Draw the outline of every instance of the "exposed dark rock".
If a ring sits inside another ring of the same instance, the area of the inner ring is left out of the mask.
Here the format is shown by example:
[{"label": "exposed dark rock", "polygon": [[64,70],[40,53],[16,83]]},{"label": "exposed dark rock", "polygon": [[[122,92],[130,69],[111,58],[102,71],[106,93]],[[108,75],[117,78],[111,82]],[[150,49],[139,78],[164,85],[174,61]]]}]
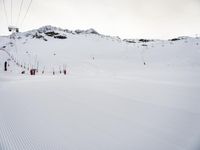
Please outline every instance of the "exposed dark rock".
[{"label": "exposed dark rock", "polygon": [[50,36],[52,37],[57,35],[60,34],[53,31],[48,31],[50,32],[46,32],[44,33],[48,36]]},{"label": "exposed dark rock", "polygon": [[32,37],[38,39],[43,39],[44,41],[48,41],[44,36],[36,32]]},{"label": "exposed dark rock", "polygon": [[83,33],[85,31],[83,30],[75,30],[75,33],[78,34]]},{"label": "exposed dark rock", "polygon": [[141,45],[143,46],[147,46],[149,45],[143,44]]},{"label": "exposed dark rock", "polygon": [[170,41],[177,41],[182,39],[179,38],[174,38],[172,39],[168,40]]},{"label": "exposed dark rock", "polygon": [[190,37],[185,36],[181,36],[181,37],[170,39],[167,41],[175,41],[182,40],[186,40]]},{"label": "exposed dark rock", "polygon": [[86,30],[85,33],[90,34],[95,34],[99,35],[99,33],[95,30],[91,28],[91,29]]},{"label": "exposed dark rock", "polygon": [[143,39],[139,39],[139,42],[149,42],[153,40]]},{"label": "exposed dark rock", "polygon": [[45,38],[43,38],[44,41],[49,41]]},{"label": "exposed dark rock", "polygon": [[136,43],[135,40],[131,39],[126,39],[122,40],[128,43]]},{"label": "exposed dark rock", "polygon": [[74,34],[76,33],[70,30],[66,29],[62,31],[64,31],[64,32],[72,34]]},{"label": "exposed dark rock", "polygon": [[55,36],[54,37],[54,38],[61,39],[66,39],[67,37],[63,35],[57,35]]},{"label": "exposed dark rock", "polygon": [[40,39],[44,37],[36,32],[34,36],[33,34],[33,38],[35,38]]}]

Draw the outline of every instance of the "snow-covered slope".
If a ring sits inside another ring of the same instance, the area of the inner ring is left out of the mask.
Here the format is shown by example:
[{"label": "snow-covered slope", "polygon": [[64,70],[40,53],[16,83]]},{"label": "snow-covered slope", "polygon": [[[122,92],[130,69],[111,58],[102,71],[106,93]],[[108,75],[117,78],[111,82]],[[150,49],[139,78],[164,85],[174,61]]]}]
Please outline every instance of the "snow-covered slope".
[{"label": "snow-covered slope", "polygon": [[[13,40],[8,37],[0,37],[0,150],[95,150],[191,150],[199,150],[200,146],[200,93],[200,38],[182,37],[169,40],[127,39],[122,40],[118,37],[104,36],[92,29],[71,31],[50,26],[46,26],[39,29],[17,34]],[[30,76],[28,68],[38,68],[38,72],[36,76]],[[3,72],[3,64],[7,59],[10,65],[7,72]],[[59,74],[59,69],[61,72],[66,65],[67,71],[67,75]],[[53,77],[53,69],[57,73]],[[20,74],[23,70],[27,74]],[[45,73],[41,74],[44,69]]]},{"label": "snow-covered slope", "polygon": [[38,66],[40,70],[45,67],[49,71],[54,69],[58,71],[63,65],[67,65],[71,70],[76,69],[84,71],[89,70],[85,67],[102,70],[106,69],[116,71],[120,68],[131,70],[135,67],[144,67],[144,62],[150,67],[160,66],[165,67],[170,66],[175,67],[185,67],[189,66],[196,67],[200,66],[200,54],[199,47],[200,39],[196,38],[184,37],[169,41],[153,40],[147,40],[143,39],[137,40],[122,40],[117,37],[104,36],[91,29],[85,31],[81,30],[71,31],[49,26],[45,26],[37,30],[30,31],[25,33],[20,33],[16,35],[16,39],[9,40],[2,40],[6,43],[3,43],[1,39],[0,47],[6,46],[4,49],[8,51],[20,64],[34,66]]}]

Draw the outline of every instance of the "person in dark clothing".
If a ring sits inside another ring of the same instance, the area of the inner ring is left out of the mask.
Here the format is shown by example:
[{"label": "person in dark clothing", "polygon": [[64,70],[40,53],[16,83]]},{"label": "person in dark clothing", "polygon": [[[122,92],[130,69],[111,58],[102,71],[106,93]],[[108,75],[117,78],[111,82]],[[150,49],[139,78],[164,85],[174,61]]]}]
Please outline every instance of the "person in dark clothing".
[{"label": "person in dark clothing", "polygon": [[5,61],[4,66],[4,71],[7,71],[7,61]]},{"label": "person in dark clothing", "polygon": [[65,76],[67,72],[65,68],[63,71],[63,72]]}]

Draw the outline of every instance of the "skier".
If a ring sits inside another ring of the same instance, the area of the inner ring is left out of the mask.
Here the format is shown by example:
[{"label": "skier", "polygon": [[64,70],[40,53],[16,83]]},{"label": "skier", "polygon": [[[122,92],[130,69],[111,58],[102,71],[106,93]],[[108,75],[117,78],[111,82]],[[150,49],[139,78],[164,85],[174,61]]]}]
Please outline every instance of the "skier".
[{"label": "skier", "polygon": [[65,68],[63,71],[63,72],[65,76],[67,72]]},{"label": "skier", "polygon": [[63,68],[63,72],[65,76],[67,73],[66,66],[64,64]]},{"label": "skier", "polygon": [[36,73],[36,69],[30,69],[30,75],[35,75]]},{"label": "skier", "polygon": [[4,71],[7,71],[7,61],[5,61],[4,66]]}]

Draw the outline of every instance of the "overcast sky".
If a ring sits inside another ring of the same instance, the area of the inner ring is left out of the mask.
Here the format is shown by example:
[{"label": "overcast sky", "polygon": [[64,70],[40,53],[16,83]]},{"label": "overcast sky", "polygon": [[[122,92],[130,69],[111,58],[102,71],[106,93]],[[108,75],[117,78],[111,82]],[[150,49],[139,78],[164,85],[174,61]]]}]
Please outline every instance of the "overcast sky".
[{"label": "overcast sky", "polygon": [[[22,31],[24,31],[40,27],[46,25],[52,25],[73,30],[76,29],[82,29],[93,28],[100,33],[110,35],[119,36],[123,38],[170,38],[178,36],[187,35],[193,36],[196,34],[200,34],[200,0],[33,0],[31,7],[26,19],[21,28]],[[3,0],[0,0],[0,35],[7,34],[7,25],[3,7]],[[13,0],[13,22],[15,23],[17,20],[19,12],[21,0]],[[8,17],[10,25],[11,20],[11,9],[10,0],[5,0]],[[29,0],[24,0],[23,10],[20,18],[22,19],[28,6]]]}]

